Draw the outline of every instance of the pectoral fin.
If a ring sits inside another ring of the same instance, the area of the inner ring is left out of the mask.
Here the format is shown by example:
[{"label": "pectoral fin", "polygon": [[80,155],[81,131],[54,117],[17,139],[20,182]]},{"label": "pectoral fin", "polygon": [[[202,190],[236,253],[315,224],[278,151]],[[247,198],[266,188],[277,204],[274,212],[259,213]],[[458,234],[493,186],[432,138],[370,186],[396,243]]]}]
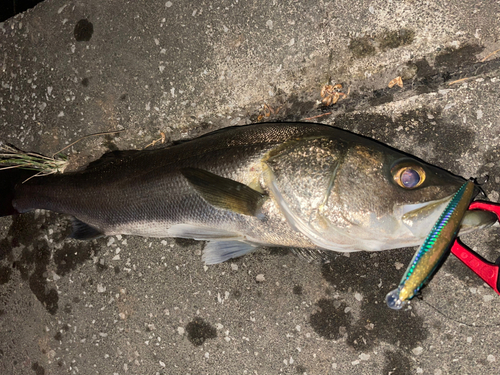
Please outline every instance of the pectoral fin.
[{"label": "pectoral fin", "polygon": [[195,190],[212,206],[242,214],[252,216],[258,216],[262,206],[267,197],[259,192],[239,182],[219,176],[207,171],[195,168],[185,168],[180,171]]}]

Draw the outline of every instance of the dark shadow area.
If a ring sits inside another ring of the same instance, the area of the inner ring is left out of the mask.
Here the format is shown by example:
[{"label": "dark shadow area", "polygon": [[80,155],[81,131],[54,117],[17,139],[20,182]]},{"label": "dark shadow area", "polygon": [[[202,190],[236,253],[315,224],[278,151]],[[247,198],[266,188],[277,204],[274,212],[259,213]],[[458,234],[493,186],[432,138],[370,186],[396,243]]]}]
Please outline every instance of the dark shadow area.
[{"label": "dark shadow area", "polygon": [[[48,213],[40,218],[35,218],[34,212],[15,216],[6,238],[0,239],[0,261],[4,261],[0,268],[0,284],[10,283],[13,272],[19,272],[22,280],[28,283],[31,290],[36,297],[43,305],[51,315],[57,314],[59,297],[57,292],[47,280],[48,276],[48,268],[51,257],[51,252],[48,242],[43,238],[48,229],[56,225],[58,216],[54,214]],[[99,251],[93,242],[81,242],[77,243],[66,241],[63,246],[52,254],[56,268],[56,272],[61,276],[65,275],[87,261]],[[63,241],[67,236],[69,229],[68,230],[56,231],[51,235],[55,242]],[[12,251],[17,247],[23,248],[20,255],[16,257]]]},{"label": "dark shadow area", "polygon": [[16,15],[34,7],[38,4],[44,1],[42,0],[6,0],[2,2],[0,8],[0,23]]},{"label": "dark shadow area", "polygon": [[354,321],[344,302],[340,300],[323,299],[318,302],[319,312],[312,314],[310,318],[310,322],[313,328],[319,335],[328,339],[339,339],[343,333],[347,333],[347,344],[359,351],[366,351],[384,342],[396,345],[408,351],[416,341],[423,341],[428,337],[428,331],[424,327],[422,318],[414,315],[410,310],[392,311],[385,305],[385,296],[396,284],[400,280],[403,269],[397,270],[394,265],[397,261],[407,265],[412,255],[412,251],[399,249],[369,254],[365,252],[352,253],[349,258],[342,255],[336,255],[329,264],[323,265],[322,270],[323,277],[332,286],[333,290],[345,293],[360,292],[363,297],[361,304],[361,315],[359,320]]}]

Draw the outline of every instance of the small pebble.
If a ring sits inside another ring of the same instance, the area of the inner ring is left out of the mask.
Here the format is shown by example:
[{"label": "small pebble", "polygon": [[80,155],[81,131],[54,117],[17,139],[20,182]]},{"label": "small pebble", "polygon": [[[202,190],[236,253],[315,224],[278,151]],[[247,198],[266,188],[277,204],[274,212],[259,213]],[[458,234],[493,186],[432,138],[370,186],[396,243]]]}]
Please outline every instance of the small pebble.
[{"label": "small pebble", "polygon": [[369,354],[361,353],[359,356],[360,360],[365,361],[369,360],[370,359],[370,355]]},{"label": "small pebble", "polygon": [[494,296],[492,295],[483,295],[483,298],[484,302],[489,302],[494,299]]},{"label": "small pebble", "polygon": [[423,348],[419,346],[420,347],[417,347],[413,349],[412,350],[413,354],[415,355],[419,355],[423,352]]}]

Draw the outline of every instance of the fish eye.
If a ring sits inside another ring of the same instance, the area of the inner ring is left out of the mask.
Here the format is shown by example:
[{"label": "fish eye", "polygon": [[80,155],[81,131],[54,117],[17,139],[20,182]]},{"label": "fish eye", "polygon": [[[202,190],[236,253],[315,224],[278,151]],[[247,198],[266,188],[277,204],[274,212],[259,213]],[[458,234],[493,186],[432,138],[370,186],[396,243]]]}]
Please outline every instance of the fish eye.
[{"label": "fish eye", "polygon": [[413,189],[419,186],[424,182],[425,178],[425,172],[421,166],[415,165],[400,165],[393,168],[391,172],[396,183],[401,187],[407,189]]}]

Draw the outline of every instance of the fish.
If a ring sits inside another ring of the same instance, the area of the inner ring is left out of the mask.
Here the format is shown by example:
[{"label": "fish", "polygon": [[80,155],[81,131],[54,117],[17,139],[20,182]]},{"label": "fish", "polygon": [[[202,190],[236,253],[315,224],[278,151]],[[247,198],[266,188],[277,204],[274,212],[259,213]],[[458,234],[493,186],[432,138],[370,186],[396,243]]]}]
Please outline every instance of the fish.
[{"label": "fish", "polygon": [[[261,247],[285,247],[313,252],[319,249],[341,252],[376,251],[420,245],[441,213],[465,180],[458,176],[374,140],[331,126],[313,123],[262,123],[221,129],[193,139],[154,149],[115,151],[105,154],[82,170],[26,178],[26,171],[16,178],[16,168],[0,171],[0,216],[26,213],[40,208],[71,216],[73,221],[72,238],[86,240],[118,234],[160,238],[175,237],[207,241],[201,257],[206,264],[215,264],[252,252]],[[492,224],[497,218],[485,211],[466,212],[461,231],[468,231]]]},{"label": "fish", "polygon": [[386,295],[386,302],[389,307],[396,310],[401,309],[408,300],[412,299],[429,279],[449,252],[458,232],[462,220],[478,187],[470,180],[463,184],[448,204],[435,224],[423,243],[418,249],[406,270],[397,288]]}]

